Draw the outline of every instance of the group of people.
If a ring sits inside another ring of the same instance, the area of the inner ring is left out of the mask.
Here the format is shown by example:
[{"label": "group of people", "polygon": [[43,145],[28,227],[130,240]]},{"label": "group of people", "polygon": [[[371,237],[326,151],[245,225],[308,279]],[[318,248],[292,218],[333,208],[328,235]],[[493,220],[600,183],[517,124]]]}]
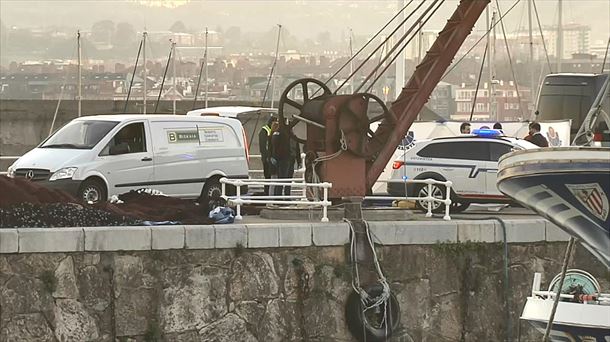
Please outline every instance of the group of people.
[{"label": "group of people", "polygon": [[[296,140],[291,137],[289,122],[282,126],[275,117],[271,116],[266,123],[261,129],[258,136],[259,140],[259,146],[263,167],[264,176],[266,179],[283,178],[293,178],[295,167],[300,168],[302,165],[300,145]],[[271,196],[290,195],[291,190],[291,186],[265,186],[265,195]]]},{"label": "group of people", "polygon": [[[531,122],[528,127],[528,135],[524,139],[540,147],[549,147],[549,143],[548,141],[541,132],[541,125],[537,122]],[[471,134],[471,123],[465,122],[460,125],[460,134]],[[497,122],[493,125],[493,129],[498,130],[502,132],[503,128],[501,123]],[[558,141],[557,135],[553,129],[552,133]],[[490,129],[486,126],[482,126],[481,129]],[[548,131],[551,132],[552,128]],[[551,138],[551,136],[548,137]]]}]

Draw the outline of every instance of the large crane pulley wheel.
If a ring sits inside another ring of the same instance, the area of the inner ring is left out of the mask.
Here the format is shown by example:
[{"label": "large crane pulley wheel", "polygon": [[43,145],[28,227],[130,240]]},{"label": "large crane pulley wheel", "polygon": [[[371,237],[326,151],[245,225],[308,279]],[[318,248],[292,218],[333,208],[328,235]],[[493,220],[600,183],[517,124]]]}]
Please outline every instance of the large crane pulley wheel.
[{"label": "large crane pulley wheel", "polygon": [[331,95],[332,93],[326,84],[318,80],[311,78],[304,78],[295,81],[289,84],[282,94],[279,103],[278,112],[280,129],[284,129],[288,128],[289,133],[291,137],[301,143],[305,143],[306,139],[298,136],[295,127],[299,122],[304,121],[315,122],[320,125],[323,125],[322,117],[316,118],[311,116],[311,112],[308,113],[307,108],[310,103]]}]

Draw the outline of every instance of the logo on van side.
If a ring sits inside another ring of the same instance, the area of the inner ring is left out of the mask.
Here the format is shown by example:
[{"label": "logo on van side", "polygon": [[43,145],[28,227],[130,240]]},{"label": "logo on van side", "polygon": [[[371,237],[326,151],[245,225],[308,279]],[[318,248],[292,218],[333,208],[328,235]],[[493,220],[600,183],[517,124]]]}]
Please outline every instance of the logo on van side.
[{"label": "logo on van side", "polygon": [[195,142],[199,142],[199,134],[197,130],[190,130],[188,131],[169,131],[167,132],[168,138],[168,142],[171,143],[182,143]]}]

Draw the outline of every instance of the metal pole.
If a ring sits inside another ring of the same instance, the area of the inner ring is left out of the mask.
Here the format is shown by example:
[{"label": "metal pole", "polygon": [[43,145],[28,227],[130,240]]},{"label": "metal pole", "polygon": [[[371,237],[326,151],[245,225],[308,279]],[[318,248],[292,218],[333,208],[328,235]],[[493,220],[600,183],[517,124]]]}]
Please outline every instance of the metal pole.
[{"label": "metal pole", "polygon": [[147,61],[146,56],[146,45],[147,33],[145,30],[143,33],[143,50],[142,48],[143,56],[143,114],[147,114],[147,69],[146,65]]},{"label": "metal pole", "polygon": [[[491,117],[493,103],[492,105],[492,89],[493,73],[493,69],[491,57],[491,34],[488,33],[486,38],[487,50],[487,54],[488,78],[489,76],[487,89],[488,93],[487,99],[488,101],[488,110],[490,114],[490,119]],[[486,9],[486,26],[488,30],[491,28],[490,13],[489,5]]]},{"label": "metal pole", "polygon": [[[353,72],[353,47],[352,43],[353,31],[350,27],[349,30],[349,45],[350,65],[350,76]],[[354,89],[353,86],[353,82],[354,81],[350,82],[350,94],[353,94]],[[397,81],[398,79],[398,74],[399,62],[397,62]],[[404,63],[404,57],[402,61]],[[404,64],[403,65],[403,71],[404,69]],[[398,81],[397,84],[398,86]]]},{"label": "metal pole", "polygon": [[557,68],[557,73],[561,73],[562,67],[561,69],[561,64],[563,57],[563,29],[562,24],[563,26],[562,19],[563,11],[562,0],[558,0],[558,18],[557,37],[556,46]]},{"label": "metal pole", "polygon": [[490,53],[492,54],[491,71],[492,69],[492,80],[490,88],[491,90],[491,105],[492,103],[491,113],[494,121],[497,121],[498,113],[497,102],[495,96],[495,83],[496,79],[495,70],[494,66],[496,61],[496,51],[495,47],[497,38],[496,33],[495,23],[496,19],[496,13],[495,10],[492,14],[492,19],[491,19],[493,27],[493,36]]},{"label": "metal pole", "polygon": [[205,46],[204,55],[205,75],[205,90],[204,107],[208,109],[208,29],[206,26],[205,33]]},{"label": "metal pole", "polygon": [[81,36],[80,31],[77,31],[77,37],[78,59],[78,82],[77,80],[78,94],[77,96],[78,100],[78,117],[81,117],[82,111],[81,98],[82,100],[82,79],[81,52],[81,44],[80,40]]},{"label": "metal pole", "polygon": [[[533,39],[533,35],[532,31],[533,27],[532,8],[532,0],[528,0],[528,23],[529,43],[530,65],[530,99],[532,103],[537,96],[536,92],[537,88],[535,83],[535,71],[534,58]],[[534,110],[535,112],[535,108],[532,108],[530,115],[530,117]]]},{"label": "metal pole", "polygon": [[575,241],[574,237],[570,237],[566,251],[562,268],[562,272],[558,286],[558,289],[555,295],[553,306],[549,320],[547,324],[546,330],[543,338],[543,342],[549,341],[549,336],[552,326],[558,304],[564,281],[569,261],[572,251],[573,246]]},{"label": "metal pole", "polygon": [[274,108],[274,99],[275,91],[274,93],[275,87],[275,75],[274,71],[276,67],[279,51],[279,45],[281,33],[282,25],[278,23],[278,33],[276,46],[275,57],[272,69],[272,73],[271,78],[272,78],[271,93],[271,108]]},{"label": "metal pole", "polygon": [[173,107],[172,111],[173,115],[176,115],[176,104],[177,90],[176,85],[177,87],[176,72],[176,65],[175,61],[176,53],[176,43],[172,41],[172,71],[173,75],[172,80],[173,88],[172,105]]}]

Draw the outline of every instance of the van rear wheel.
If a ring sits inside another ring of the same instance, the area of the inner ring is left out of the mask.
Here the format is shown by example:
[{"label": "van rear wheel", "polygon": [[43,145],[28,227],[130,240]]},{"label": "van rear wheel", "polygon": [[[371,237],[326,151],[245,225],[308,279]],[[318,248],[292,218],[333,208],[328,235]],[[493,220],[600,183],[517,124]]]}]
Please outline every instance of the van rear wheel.
[{"label": "van rear wheel", "polygon": [[104,202],[107,200],[107,191],[104,183],[97,179],[87,179],[80,186],[77,194],[79,199],[80,199],[86,203],[93,204]]},{"label": "van rear wheel", "polygon": [[218,178],[212,178],[208,179],[204,186],[201,194],[199,200],[199,204],[206,206],[211,211],[215,207],[223,205],[224,201],[221,196],[222,194],[222,189],[221,184]]}]

